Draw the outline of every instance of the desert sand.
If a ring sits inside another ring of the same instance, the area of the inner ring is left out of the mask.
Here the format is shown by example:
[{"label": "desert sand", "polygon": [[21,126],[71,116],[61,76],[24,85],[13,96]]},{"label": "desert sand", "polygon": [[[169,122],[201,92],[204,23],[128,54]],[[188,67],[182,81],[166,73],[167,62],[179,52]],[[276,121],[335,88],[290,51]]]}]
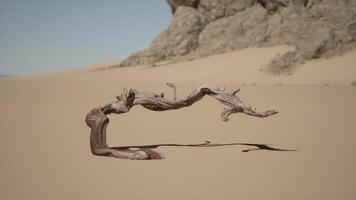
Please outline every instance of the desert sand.
[{"label": "desert sand", "polygon": [[[271,60],[292,48],[285,45],[269,48],[254,48],[176,64],[162,63],[154,67],[146,66],[96,71],[103,65],[56,73],[0,79],[0,154],[1,158],[0,185],[0,199],[67,200],[73,199],[130,200],[140,199],[171,200],[193,199],[216,200],[254,199],[273,200],[329,199],[356,200],[356,88],[349,84],[356,80],[356,49],[340,57],[311,61],[298,68],[293,75],[273,76],[262,71]],[[203,148],[175,147],[161,147],[157,149],[165,155],[166,160],[136,161],[93,156],[89,147],[89,129],[84,122],[85,116],[92,108],[114,101],[124,87],[160,93],[164,92],[169,99],[173,92],[164,84],[169,81],[176,83],[179,98],[187,95],[196,87],[203,84],[240,88],[239,96],[245,101],[261,110],[276,109],[281,113],[262,119],[240,114],[232,115],[229,122],[222,122],[220,116],[223,106],[214,99],[207,97],[190,107],[176,111],[154,112],[136,106],[127,114],[110,116],[107,139],[110,145],[137,145],[167,143],[187,144],[200,143],[206,140],[218,143],[242,142],[270,144],[275,147],[299,150],[294,152],[255,151],[247,153],[240,152],[246,147],[234,146]]]}]

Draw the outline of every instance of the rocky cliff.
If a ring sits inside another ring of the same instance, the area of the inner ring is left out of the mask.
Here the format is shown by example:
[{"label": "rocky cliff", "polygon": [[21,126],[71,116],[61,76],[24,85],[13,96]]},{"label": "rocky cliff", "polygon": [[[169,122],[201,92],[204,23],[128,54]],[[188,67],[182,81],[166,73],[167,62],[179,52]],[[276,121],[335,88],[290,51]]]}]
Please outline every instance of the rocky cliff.
[{"label": "rocky cliff", "polygon": [[233,51],[248,47],[267,46],[286,44],[295,46],[295,50],[280,56],[272,61],[268,69],[275,73],[290,73],[293,68],[303,63],[307,60],[333,56],[341,54],[356,46],[356,0],[199,0],[167,0],[172,9],[173,18],[169,26],[153,40],[149,48],[131,55],[119,66],[131,66],[155,63],[161,61],[178,61],[191,60],[215,54]]}]

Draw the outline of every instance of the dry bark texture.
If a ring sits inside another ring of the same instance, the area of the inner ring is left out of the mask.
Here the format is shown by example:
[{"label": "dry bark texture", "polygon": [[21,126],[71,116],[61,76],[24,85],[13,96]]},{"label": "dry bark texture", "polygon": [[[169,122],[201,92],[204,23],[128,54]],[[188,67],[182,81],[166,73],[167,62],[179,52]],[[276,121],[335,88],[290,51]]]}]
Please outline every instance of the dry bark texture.
[{"label": "dry bark texture", "polygon": [[[228,107],[221,112],[221,117],[223,121],[228,121],[231,114],[236,113],[245,113],[245,114],[257,117],[265,117],[279,113],[274,110],[269,110],[261,113],[251,106],[241,101],[237,94],[239,92],[238,88],[227,92],[224,88],[219,88],[207,86],[202,86],[197,88],[185,98],[181,99],[176,99],[176,91],[174,83],[168,83],[167,85],[173,88],[174,94],[174,98],[171,100],[164,98],[164,94],[158,94],[147,92],[143,92],[133,89],[124,89],[123,93],[119,96],[115,102],[95,108],[88,113],[85,120],[87,124],[91,129],[90,138],[90,143],[92,154],[100,156],[107,156],[126,159],[146,160],[149,159],[162,159],[163,155],[156,151],[152,150],[152,146],[140,147],[134,149],[130,148],[116,147],[109,147],[106,142],[106,128],[109,122],[108,114],[122,114],[130,111],[131,108],[136,105],[140,105],[149,110],[156,111],[162,111],[173,110],[191,106],[193,104],[201,99],[206,95],[211,96]],[[254,150],[262,149],[273,150],[272,148],[265,146],[249,144],[244,144],[247,145],[259,148]],[[213,144],[206,144],[205,145],[210,146]],[[168,146],[175,146],[173,145],[165,145]]]},{"label": "dry bark texture", "polygon": [[322,57],[326,58],[344,53],[356,45],[356,0],[350,0],[199,0],[167,0],[172,9],[173,18],[169,26],[151,42],[150,47],[127,58],[120,66],[132,66],[144,64],[151,64],[156,62],[170,60],[174,62],[195,59],[214,54],[227,52],[249,47],[288,44],[295,46],[295,50],[277,58],[270,64],[270,69],[274,72],[279,73],[290,72],[293,67],[301,64],[308,60]]}]

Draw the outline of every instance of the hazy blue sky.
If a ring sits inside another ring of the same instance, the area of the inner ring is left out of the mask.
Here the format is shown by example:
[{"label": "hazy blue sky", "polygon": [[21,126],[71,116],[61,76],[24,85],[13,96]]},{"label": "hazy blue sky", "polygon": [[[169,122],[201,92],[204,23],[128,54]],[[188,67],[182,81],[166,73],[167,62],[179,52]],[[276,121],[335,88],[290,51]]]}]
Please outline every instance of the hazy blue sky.
[{"label": "hazy blue sky", "polygon": [[167,26],[171,18],[170,9],[164,0],[0,0],[0,74],[27,74],[58,71],[75,67],[79,67],[109,61],[121,60],[131,53],[147,47],[152,39]]}]

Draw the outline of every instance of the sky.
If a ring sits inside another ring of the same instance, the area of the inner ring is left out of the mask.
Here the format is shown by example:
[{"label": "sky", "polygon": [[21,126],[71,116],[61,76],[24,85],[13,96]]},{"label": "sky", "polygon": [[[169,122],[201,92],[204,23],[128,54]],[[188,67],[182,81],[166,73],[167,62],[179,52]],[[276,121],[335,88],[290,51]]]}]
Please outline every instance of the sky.
[{"label": "sky", "polygon": [[132,53],[147,47],[153,39],[157,35],[168,26],[171,16],[169,5],[163,0],[0,0],[0,74],[11,75],[21,75],[62,71],[67,69],[76,68],[101,63],[122,60]]}]

